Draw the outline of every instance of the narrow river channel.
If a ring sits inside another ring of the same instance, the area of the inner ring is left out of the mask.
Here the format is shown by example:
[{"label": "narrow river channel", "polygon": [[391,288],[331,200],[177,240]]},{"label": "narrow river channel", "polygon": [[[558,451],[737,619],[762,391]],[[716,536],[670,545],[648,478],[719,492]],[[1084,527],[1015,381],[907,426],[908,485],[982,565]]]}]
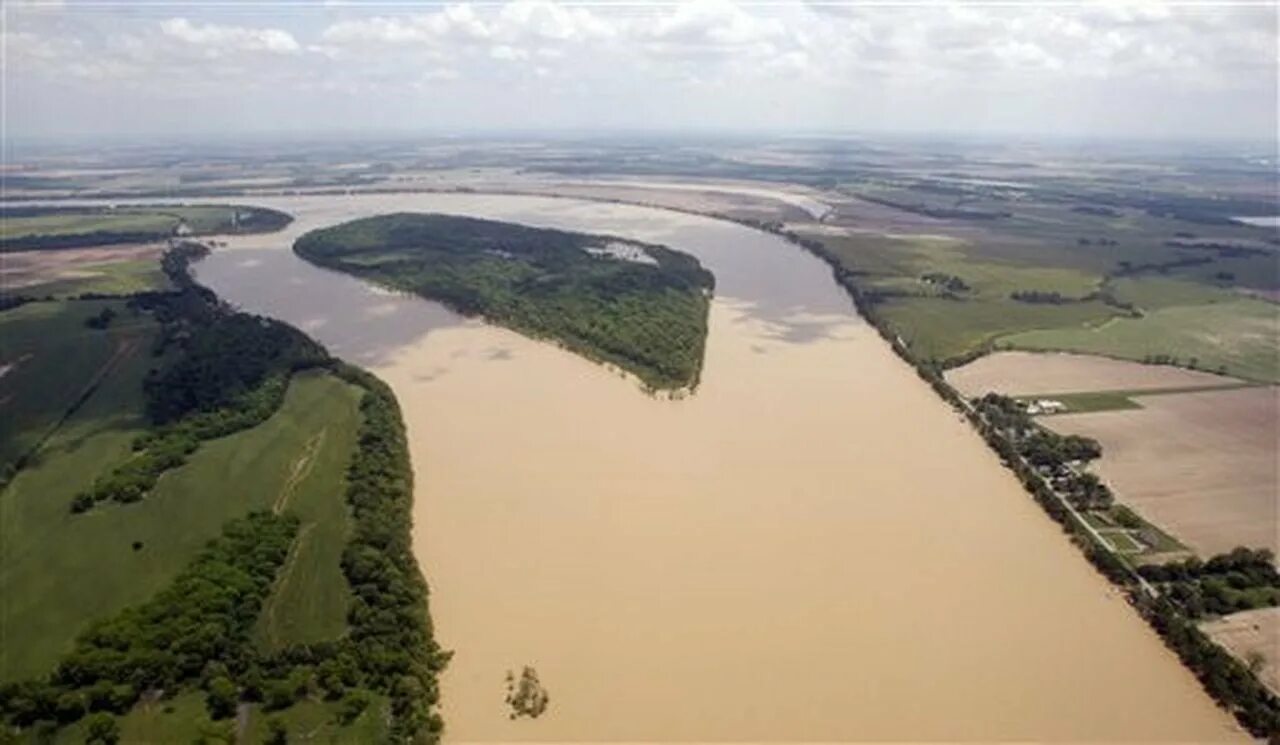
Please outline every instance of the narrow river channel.
[{"label": "narrow river channel", "polygon": [[[652,209],[532,197],[421,194],[243,199],[292,213],[297,221],[283,233],[235,238],[197,266],[198,279],[238,306],[291,322],[391,383],[406,415],[416,478],[414,546],[430,584],[437,635],[456,654],[442,685],[449,738],[456,741],[533,740],[1222,740],[1240,735],[1172,654],[1093,570],[970,429],[859,318],[823,263],[773,236],[723,222]],[[702,387],[681,401],[651,399],[631,380],[547,344],[456,315],[431,302],[388,293],[296,259],[289,247],[300,232],[351,218],[395,211],[440,211],[623,236],[667,244],[697,256],[718,279]],[[536,720],[509,720],[504,674],[533,666],[552,697],[548,713]]]}]

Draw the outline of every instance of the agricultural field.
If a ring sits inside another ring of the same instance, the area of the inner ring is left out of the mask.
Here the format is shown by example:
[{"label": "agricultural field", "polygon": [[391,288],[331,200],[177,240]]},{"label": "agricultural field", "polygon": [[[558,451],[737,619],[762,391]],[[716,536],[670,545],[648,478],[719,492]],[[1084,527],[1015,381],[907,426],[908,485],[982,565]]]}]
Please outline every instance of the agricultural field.
[{"label": "agricultural field", "polygon": [[103,294],[128,294],[142,290],[167,288],[169,283],[159,265],[159,259],[163,251],[163,244],[124,244],[101,247],[52,251],[28,251],[8,253],[0,264],[0,286],[4,294],[36,297],[77,295],[86,292],[99,292]]},{"label": "agricultural field", "polygon": [[[902,176],[855,180],[836,186],[835,212],[820,225],[790,224],[787,229],[819,243],[840,262],[876,313],[916,356],[948,368],[997,349],[1072,351],[1142,361],[1157,361],[1264,382],[1280,382],[1280,332],[1276,328],[1277,307],[1269,298],[1280,288],[1280,240],[1274,229],[1242,224],[1221,215],[1232,203],[1184,197],[1113,193],[1082,182],[986,181]],[[1245,200],[1238,209],[1263,209],[1262,204]]]},{"label": "agricultural field", "polygon": [[1243,298],[1235,301],[1203,305],[1167,306],[1151,312],[1140,318],[1116,317],[1101,323],[1022,332],[1006,336],[997,343],[1002,347],[1036,350],[1062,350],[1139,360],[1167,357],[1198,368],[1259,382],[1280,382],[1280,329],[1277,325],[1278,308],[1274,303],[1257,299]]},{"label": "agricultural field", "polygon": [[[6,473],[54,433],[62,421],[90,396],[117,395],[115,386],[108,386],[109,392],[94,393],[104,383],[124,374],[139,390],[150,356],[150,343],[158,327],[149,316],[130,310],[124,300],[88,300],[78,301],[29,303],[0,313],[0,414],[6,425],[0,429],[0,466]],[[114,313],[116,318],[104,329],[89,328],[87,321],[106,311]]]},{"label": "agricultural field", "polygon": [[1237,380],[1209,373],[1168,366],[1144,364],[1098,356],[1060,353],[1040,353],[1017,351],[1004,351],[989,354],[965,365],[947,371],[945,375],[948,382],[967,397],[979,396],[989,392],[999,392],[1016,396],[1062,393],[1082,393],[1112,391],[1137,391],[1233,385]]},{"label": "agricultural field", "polygon": [[1103,456],[1093,468],[1117,493],[1120,500],[1179,539],[1203,557],[1225,552],[1237,546],[1277,549],[1277,459],[1280,455],[1276,422],[1280,420],[1280,398],[1274,385],[1180,393],[1131,394],[1141,408],[1042,417],[1041,423],[1062,434],[1076,434],[1094,438],[1102,444]]},{"label": "agricultural field", "polygon": [[346,584],[337,566],[346,530],[341,478],[354,436],[357,397],[352,387],[328,375],[302,375],[291,384],[280,411],[257,427],[205,444],[186,465],[164,474],[151,496],[139,503],[101,508],[76,516],[67,509],[73,497],[99,473],[125,458],[143,423],[140,392],[145,365],[116,374],[42,447],[36,464],[20,472],[0,498],[4,519],[0,521],[0,593],[11,600],[0,607],[7,636],[6,653],[0,661],[0,680],[7,681],[46,673],[86,624],[144,600],[168,583],[229,520],[255,509],[287,508],[302,519],[301,535],[269,600],[257,631],[263,646],[336,638],[345,628]]},{"label": "agricultural field", "polygon": [[288,215],[263,208],[220,205],[195,206],[166,205],[162,206],[100,207],[6,207],[0,210],[0,252],[80,248],[93,246],[162,241],[174,236],[271,231],[281,228],[291,220]]}]

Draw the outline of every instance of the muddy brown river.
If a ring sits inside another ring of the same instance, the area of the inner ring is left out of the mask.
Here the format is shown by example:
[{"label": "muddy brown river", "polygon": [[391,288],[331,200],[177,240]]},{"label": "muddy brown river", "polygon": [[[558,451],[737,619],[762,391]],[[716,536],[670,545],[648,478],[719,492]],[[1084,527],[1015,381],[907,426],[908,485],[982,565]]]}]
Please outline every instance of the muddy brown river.
[{"label": "muddy brown river", "polygon": [[[1072,546],[970,429],[860,320],[824,265],[781,239],[732,224],[650,209],[531,197],[422,194],[253,199],[297,216],[296,224],[280,234],[236,238],[197,266],[198,278],[235,304],[297,324],[344,358],[368,367],[391,384],[405,411],[416,478],[414,546],[428,579],[437,635],[456,654],[443,680],[444,714],[453,741],[537,740],[798,741],[875,740],[1222,740],[1241,736],[1170,652]],[[456,213],[661,242],[697,256],[717,276],[703,384],[681,401],[650,398],[631,379],[554,347],[307,264],[288,250],[298,233],[351,218],[400,210]],[[503,677],[532,665],[552,698],[539,719],[509,720]]]}]

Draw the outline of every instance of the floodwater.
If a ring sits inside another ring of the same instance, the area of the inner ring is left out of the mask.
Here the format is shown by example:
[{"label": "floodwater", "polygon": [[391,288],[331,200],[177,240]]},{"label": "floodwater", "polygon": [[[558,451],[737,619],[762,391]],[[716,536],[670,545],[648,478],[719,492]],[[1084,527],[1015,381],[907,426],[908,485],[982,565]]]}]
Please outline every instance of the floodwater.
[{"label": "floodwater", "polygon": [[[299,218],[281,235],[237,237],[198,266],[198,278],[234,303],[300,325],[343,357],[369,367],[393,386],[406,415],[416,479],[414,546],[429,581],[438,638],[456,654],[442,684],[448,736],[455,741],[534,740],[826,741],[845,740],[1215,740],[1239,738],[1239,732],[1121,598],[1097,575],[960,418],[941,402],[853,311],[824,265],[778,238],[728,223],[642,208],[530,197],[419,194],[257,199]],[[650,398],[631,379],[553,347],[301,262],[287,249],[300,231],[354,217],[398,210],[442,211],[604,233],[667,244],[697,255],[718,278],[703,383],[695,395],[675,401]],[[540,719],[508,720],[504,676],[534,666],[552,701]]]}]

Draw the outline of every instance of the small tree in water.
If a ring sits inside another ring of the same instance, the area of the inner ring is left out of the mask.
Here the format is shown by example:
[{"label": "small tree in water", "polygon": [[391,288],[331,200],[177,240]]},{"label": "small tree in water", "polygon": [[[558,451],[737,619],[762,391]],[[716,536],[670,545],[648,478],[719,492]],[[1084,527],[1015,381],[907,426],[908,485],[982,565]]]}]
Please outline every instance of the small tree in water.
[{"label": "small tree in water", "polygon": [[513,720],[522,717],[537,718],[545,711],[549,703],[549,695],[538,679],[536,671],[532,667],[525,666],[517,682],[509,670],[506,677],[507,694],[505,700],[511,707],[509,718]]}]

